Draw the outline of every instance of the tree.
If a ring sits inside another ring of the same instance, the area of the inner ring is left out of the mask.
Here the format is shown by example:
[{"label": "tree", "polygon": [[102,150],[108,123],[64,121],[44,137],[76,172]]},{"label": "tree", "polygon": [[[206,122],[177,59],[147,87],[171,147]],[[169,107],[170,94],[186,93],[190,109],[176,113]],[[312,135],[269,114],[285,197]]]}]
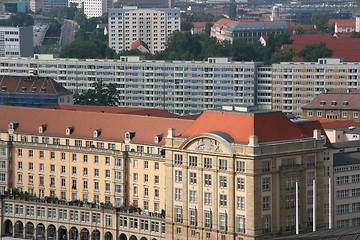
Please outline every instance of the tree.
[{"label": "tree", "polygon": [[297,34],[305,34],[305,31],[302,26],[296,26],[295,28],[297,32]]},{"label": "tree", "polygon": [[208,36],[210,36],[211,28],[213,25],[213,23],[209,22],[207,22],[205,26],[204,33]]},{"label": "tree", "polygon": [[84,41],[89,40],[89,39],[85,31],[81,28],[75,32],[75,40]]},{"label": "tree", "polygon": [[298,54],[298,56],[303,58],[304,61],[309,62],[314,62],[318,60],[318,58],[329,57],[331,57],[333,52],[332,50],[327,48],[325,43],[323,42],[321,42],[317,44],[310,44],[305,46]]},{"label": "tree", "polygon": [[190,22],[186,22],[182,21],[181,24],[181,31],[189,31],[195,26]]},{"label": "tree", "polygon": [[34,24],[34,20],[32,16],[25,13],[19,12],[15,13],[17,14],[12,14],[8,19],[0,20],[0,26],[7,26],[22,27],[33,26]]},{"label": "tree", "polygon": [[311,21],[315,29],[319,32],[323,33],[328,32],[329,25],[328,24],[329,19],[327,15],[325,13],[321,12],[316,12],[318,13],[314,13],[311,18]]},{"label": "tree", "polygon": [[350,38],[360,38],[360,33],[356,32],[352,32],[350,36]]},{"label": "tree", "polygon": [[293,56],[297,55],[296,54],[296,51],[293,49],[288,47],[284,47],[286,48],[280,49],[276,51],[272,54],[270,62],[271,64],[275,63],[284,62],[292,62],[293,60]]},{"label": "tree", "polygon": [[119,93],[116,88],[116,84],[104,84],[102,80],[97,82],[93,84],[94,89],[89,89],[87,92],[83,93],[78,93],[74,94],[74,103],[80,105],[86,105],[107,106],[114,106],[118,105],[119,97]]},{"label": "tree", "polygon": [[278,51],[283,44],[289,44],[293,41],[290,40],[290,35],[288,34],[282,33],[284,34],[271,34],[268,36],[268,40],[266,41],[266,45],[264,51],[264,56],[263,60],[266,64],[270,64],[270,61],[272,56],[274,52]]},{"label": "tree", "polygon": [[237,17],[236,6],[235,2],[232,2],[229,7],[229,17],[232,18],[232,19]]}]

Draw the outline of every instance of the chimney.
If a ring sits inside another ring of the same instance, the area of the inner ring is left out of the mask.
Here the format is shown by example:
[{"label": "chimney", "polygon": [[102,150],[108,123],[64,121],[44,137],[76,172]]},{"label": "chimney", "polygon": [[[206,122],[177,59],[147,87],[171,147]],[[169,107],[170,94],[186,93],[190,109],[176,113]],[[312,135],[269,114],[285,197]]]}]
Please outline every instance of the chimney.
[{"label": "chimney", "polygon": [[321,130],[319,129],[314,129],[313,132],[313,137],[316,139],[321,139]]},{"label": "chimney", "polygon": [[249,144],[247,145],[252,146],[258,146],[258,137],[254,135],[253,135],[249,137]]},{"label": "chimney", "polygon": [[170,128],[169,127],[168,132],[167,138],[173,138],[175,135],[175,129],[174,128]]},{"label": "chimney", "polygon": [[347,89],[347,93],[349,94],[350,93],[350,89]]}]

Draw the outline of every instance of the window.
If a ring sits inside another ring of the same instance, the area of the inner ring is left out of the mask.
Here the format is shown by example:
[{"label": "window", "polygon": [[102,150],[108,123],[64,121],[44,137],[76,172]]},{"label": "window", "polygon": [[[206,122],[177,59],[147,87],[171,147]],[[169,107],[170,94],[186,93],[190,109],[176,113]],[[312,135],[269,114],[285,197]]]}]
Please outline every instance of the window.
[{"label": "window", "polygon": [[308,172],[307,175],[307,184],[308,186],[312,186],[313,185],[313,181],[315,178],[315,173],[313,172]]},{"label": "window", "polygon": [[270,178],[268,177],[264,178],[262,180],[262,190],[265,191],[270,191]]},{"label": "window", "polygon": [[227,170],[227,160],[225,159],[219,159],[219,170]]},{"label": "window", "polygon": [[175,170],[175,182],[182,182],[182,171],[178,170]]},{"label": "window", "polygon": [[99,183],[100,182],[96,181],[94,183],[94,191],[99,191]]},{"label": "window", "polygon": [[110,170],[105,170],[105,176],[106,178],[110,178]]},{"label": "window", "polygon": [[307,202],[308,204],[312,204],[313,202],[313,191],[312,190],[308,190],[307,193]]},{"label": "window", "polygon": [[40,172],[44,172],[44,165],[45,164],[41,163],[39,165],[39,170]]},{"label": "window", "polygon": [[244,191],[245,189],[245,179],[243,178],[237,178],[237,190],[241,190]]},{"label": "window", "polygon": [[94,170],[94,177],[99,177],[99,170],[100,169],[96,168]]},{"label": "window", "polygon": [[18,164],[18,170],[22,170],[23,169],[23,165],[21,161],[19,161]]},{"label": "window", "polygon": [[263,216],[262,223],[262,231],[263,233],[267,233],[271,232],[271,217],[269,216]]},{"label": "window", "polygon": [[[175,208],[175,222],[180,223],[182,223],[182,208]],[[181,233],[181,230],[180,231]]]},{"label": "window", "polygon": [[149,167],[149,162],[145,160],[144,163],[144,169],[148,169]]},{"label": "window", "polygon": [[219,200],[220,198],[219,206],[222,207],[227,207],[227,195],[221,194],[220,193],[220,197]]},{"label": "window", "polygon": [[182,189],[178,188],[175,188],[175,200],[180,201],[182,200]]},{"label": "window", "polygon": [[226,214],[221,214],[219,215],[220,225],[220,230],[222,231],[226,231],[227,229],[227,223]]},{"label": "window", "polygon": [[65,174],[66,172],[66,167],[63,165],[61,165],[61,174]]},{"label": "window", "polygon": [[22,157],[22,149],[18,149],[18,157]]},{"label": "window", "polygon": [[211,186],[212,184],[212,175],[208,174],[205,174],[204,177],[204,185],[207,186]]},{"label": "window", "polygon": [[65,153],[63,151],[61,154],[61,160],[64,161],[66,160]]},{"label": "window", "polygon": [[55,159],[55,152],[50,152],[50,159],[53,160]]},{"label": "window", "polygon": [[56,165],[52,164],[50,166],[50,172],[53,172],[51,173],[55,172],[55,166]]},{"label": "window", "polygon": [[353,114],[354,118],[358,118],[358,112],[354,112]]},{"label": "window", "polygon": [[213,168],[212,167],[212,158],[206,157],[204,157],[204,168],[209,169]]},{"label": "window", "polygon": [[110,158],[111,157],[107,156],[105,158],[105,165],[110,165]]},{"label": "window", "polygon": [[315,156],[313,155],[309,156],[306,157],[306,162],[308,167],[312,167],[315,166]]},{"label": "window", "polygon": [[180,154],[174,154],[174,164],[178,165],[182,165],[183,163],[183,156]]},{"label": "window", "polygon": [[189,200],[190,202],[195,203],[197,202],[197,191],[190,190],[189,195]]},{"label": "window", "polygon": [[33,150],[30,149],[29,152],[29,158],[33,158]]},{"label": "window", "polygon": [[269,210],[270,208],[270,196],[266,196],[264,197],[263,198],[263,202],[262,200],[263,206],[263,210]]},{"label": "window", "polygon": [[[134,181],[138,181],[138,173],[134,173],[133,175],[133,179]],[[115,172],[117,173],[116,176],[117,176],[116,179],[120,180],[121,178],[121,172]]]},{"label": "window", "polygon": [[227,188],[227,177],[225,176],[220,176],[219,178],[220,184],[220,188]]},{"label": "window", "polygon": [[239,197],[238,195],[237,200],[237,209],[245,209],[245,197]]},{"label": "window", "polygon": [[197,156],[189,156],[189,166],[192,167],[197,167]]},{"label": "window", "polygon": [[76,166],[73,166],[72,169],[72,174],[75,175],[77,174],[77,170]]},{"label": "window", "polygon": [[206,192],[204,194],[204,203],[207,205],[211,205],[212,201],[212,194],[207,192]]},{"label": "window", "polygon": [[42,159],[44,158],[44,152],[45,151],[41,150],[39,152],[39,158]]},{"label": "window", "polygon": [[262,161],[262,172],[270,172],[270,161],[266,160],[268,161]]},{"label": "window", "polygon": [[197,182],[197,176],[195,172],[190,172],[190,184],[196,184]]},{"label": "window", "polygon": [[138,167],[138,160],[134,159],[133,162],[133,168],[137,169]]},{"label": "window", "polygon": [[149,179],[148,174],[144,174],[144,181],[145,183],[149,182]]},{"label": "window", "polygon": [[96,155],[94,157],[94,164],[99,164],[99,157],[100,156]]},{"label": "window", "polygon": [[245,172],[245,162],[243,161],[236,161],[236,171],[239,172]]},{"label": "window", "polygon": [[76,162],[77,158],[77,157],[76,153],[73,153],[72,156],[72,161],[75,162]]},{"label": "window", "polygon": [[245,233],[245,216],[241,215],[240,215],[236,217],[236,232],[243,233]]},{"label": "window", "polygon": [[83,162],[86,163],[88,162],[88,155],[84,154],[83,157]]},{"label": "window", "polygon": [[154,177],[154,182],[155,184],[159,184],[159,177],[160,176],[156,175]]},{"label": "window", "polygon": [[211,228],[212,226],[211,212],[207,211],[205,211],[204,214],[204,222],[205,228]]},{"label": "window", "polygon": [[159,170],[159,162],[155,162],[154,164],[154,168],[155,170]]}]

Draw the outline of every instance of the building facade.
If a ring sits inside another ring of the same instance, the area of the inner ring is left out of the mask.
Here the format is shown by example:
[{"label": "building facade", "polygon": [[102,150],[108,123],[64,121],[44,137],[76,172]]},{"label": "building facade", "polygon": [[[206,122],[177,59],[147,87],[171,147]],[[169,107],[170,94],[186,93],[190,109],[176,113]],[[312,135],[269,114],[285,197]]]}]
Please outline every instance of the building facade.
[{"label": "building facade", "polygon": [[37,12],[41,11],[46,12],[50,12],[51,9],[56,8],[63,7],[67,7],[68,5],[68,0],[30,0],[30,10],[36,13]]},{"label": "building facade", "polygon": [[[291,121],[283,113],[258,111],[250,112],[227,111],[219,112],[205,112],[196,120],[189,120],[157,117],[43,109],[35,109],[0,106],[2,116],[0,120],[1,138],[0,189],[3,193],[11,188],[21,193],[26,191],[30,196],[37,195],[41,203],[34,203],[15,200],[4,200],[4,229],[28,224],[21,219],[29,211],[29,230],[38,225],[40,234],[52,224],[41,219],[48,217],[55,219],[50,233],[57,229],[58,234],[92,234],[105,236],[110,234],[126,240],[120,235],[141,237],[146,232],[144,226],[154,239],[231,239],[240,237],[244,239],[264,239],[286,234],[295,234],[295,182],[299,182],[299,225],[302,232],[310,231],[314,220],[318,229],[324,228],[324,181],[323,177],[324,153],[327,149],[325,138],[322,134],[321,125],[315,121]],[[88,209],[95,205],[134,206],[142,213],[128,214],[105,210]],[[56,197],[63,203],[68,202],[85,204],[79,207],[43,203],[42,199],[55,199]],[[90,216],[103,217],[95,224],[90,224]],[[316,219],[313,219],[313,202],[315,195]],[[68,224],[63,223],[65,209],[68,215]],[[6,234],[25,234],[26,229],[22,232],[14,231]],[[62,220],[58,219],[61,208]],[[34,223],[35,214],[40,214]]]},{"label": "building facade", "polygon": [[72,4],[76,4],[78,8],[83,8],[84,10],[84,14],[88,17],[86,18],[99,17],[101,16],[108,11],[108,9],[113,8],[114,1],[112,0],[68,0],[68,7]]},{"label": "building facade", "polygon": [[10,27],[2,26],[0,29],[0,57],[29,57],[33,56],[33,30],[32,26],[28,27]]},{"label": "building facade", "polygon": [[149,46],[151,53],[153,53],[165,50],[165,44],[168,36],[175,31],[180,31],[180,9],[138,9],[135,7],[125,7],[121,9],[113,9],[109,10],[109,47],[118,52],[126,50],[131,50],[131,45],[140,38],[143,41]]}]

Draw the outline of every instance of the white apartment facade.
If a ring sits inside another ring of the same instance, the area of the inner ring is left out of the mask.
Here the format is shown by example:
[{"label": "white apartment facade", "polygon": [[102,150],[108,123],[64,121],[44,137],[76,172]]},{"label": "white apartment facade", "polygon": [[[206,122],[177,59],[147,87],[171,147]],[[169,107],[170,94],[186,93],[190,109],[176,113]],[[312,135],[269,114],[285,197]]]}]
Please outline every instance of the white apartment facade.
[{"label": "white apartment facade", "polygon": [[68,4],[68,0],[30,0],[30,7],[31,11],[36,12],[40,11],[40,10],[44,12],[49,12],[51,9],[61,7],[66,7]]},{"label": "white apartment facade", "polygon": [[180,9],[138,9],[135,7],[125,7],[121,9],[109,9],[109,47],[113,49],[117,52],[120,52],[126,50],[131,50],[131,46],[136,40],[141,39],[149,46],[151,52],[153,53],[165,50],[167,37],[174,31],[180,31],[180,21],[181,23]]},{"label": "white apartment facade", "polygon": [[83,8],[84,10],[84,14],[88,17],[86,18],[99,17],[101,16],[108,11],[108,9],[113,8],[113,5],[114,1],[112,0],[68,0],[68,4],[69,6],[73,3],[77,4],[78,9],[79,8]]},{"label": "white apartment facade", "polygon": [[51,77],[63,86],[72,91],[77,92],[86,91],[91,88],[93,83],[100,80],[106,83],[115,83],[120,93],[119,106],[138,107],[151,107],[160,108],[178,114],[196,114],[208,109],[220,109],[225,105],[243,105],[254,106],[256,102],[256,95],[255,95],[257,67],[263,64],[259,62],[234,62],[227,58],[210,58],[206,61],[152,61],[144,60],[140,57],[122,57],[118,60],[87,60],[54,58],[50,55],[35,55],[35,58],[0,58],[0,75],[29,75],[32,71],[41,76]]},{"label": "white apartment facade", "polygon": [[33,30],[32,26],[28,27],[12,27],[2,26],[0,29],[0,57],[28,57],[33,56]]}]

